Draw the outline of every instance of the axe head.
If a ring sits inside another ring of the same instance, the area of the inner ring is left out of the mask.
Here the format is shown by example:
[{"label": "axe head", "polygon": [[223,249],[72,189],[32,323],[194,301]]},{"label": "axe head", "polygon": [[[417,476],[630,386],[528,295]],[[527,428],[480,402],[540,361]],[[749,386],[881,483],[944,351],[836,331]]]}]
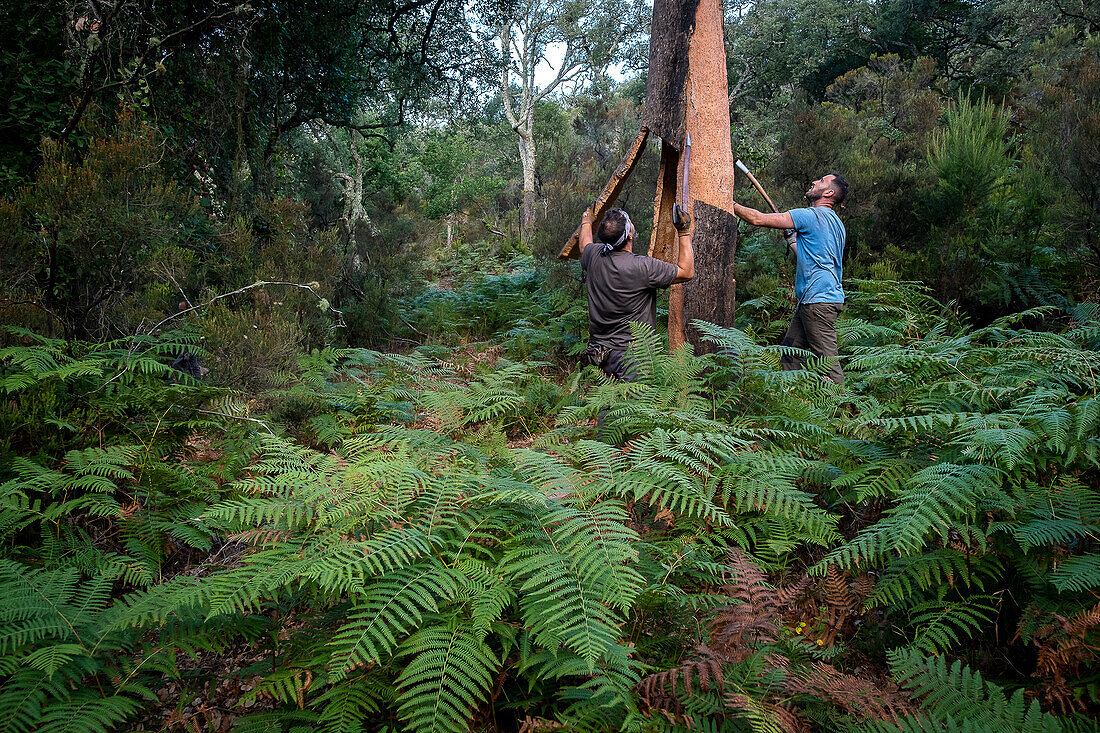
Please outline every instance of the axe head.
[{"label": "axe head", "polygon": [[747,168],[739,158],[735,163],[736,167],[744,173],[748,174],[749,172]]}]

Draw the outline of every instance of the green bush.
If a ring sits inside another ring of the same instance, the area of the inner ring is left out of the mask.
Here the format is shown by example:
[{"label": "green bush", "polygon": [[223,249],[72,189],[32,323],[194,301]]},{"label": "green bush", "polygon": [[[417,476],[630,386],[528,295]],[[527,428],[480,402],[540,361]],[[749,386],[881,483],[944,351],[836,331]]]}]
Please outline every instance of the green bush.
[{"label": "green bush", "polygon": [[254,307],[233,309],[217,304],[211,307],[202,320],[202,344],[208,355],[203,365],[210,370],[207,378],[211,384],[238,389],[254,394],[285,383],[289,374],[296,368],[298,355],[306,345],[306,337],[294,313],[273,299],[273,294],[261,289],[243,297]]},{"label": "green bush", "polygon": [[98,131],[83,156],[48,141],[43,144],[43,162],[32,183],[17,191],[9,204],[0,208],[4,220],[0,232],[0,252],[7,298],[34,302],[47,315],[49,332],[71,337],[104,339],[137,332],[174,311],[182,287],[192,286],[196,263],[212,235],[210,223],[201,213],[197,200],[166,176],[159,166],[164,146],[154,127],[138,121],[130,110],[122,112],[112,132]]}]

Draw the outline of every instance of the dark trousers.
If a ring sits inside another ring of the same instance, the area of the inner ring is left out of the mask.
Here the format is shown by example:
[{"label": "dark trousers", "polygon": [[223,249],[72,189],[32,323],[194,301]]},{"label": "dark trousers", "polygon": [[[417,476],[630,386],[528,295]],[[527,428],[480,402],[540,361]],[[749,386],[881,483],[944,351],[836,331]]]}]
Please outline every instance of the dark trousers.
[{"label": "dark trousers", "polygon": [[627,373],[627,368],[624,358],[627,350],[614,349],[597,344],[590,343],[581,357],[582,363],[596,366],[602,370],[607,376],[627,381],[633,381],[637,376],[632,373]]},{"label": "dark trousers", "polygon": [[[810,351],[819,358],[834,358],[833,362],[825,376],[834,383],[843,384],[844,374],[839,364],[837,339],[835,323],[843,307],[842,303],[812,303],[798,305],[781,345]],[[803,360],[794,355],[785,354],[781,357],[783,370],[803,369]]]},{"label": "dark trousers", "polygon": [[[609,377],[629,382],[633,381],[638,377],[635,373],[627,371],[627,366],[624,360],[626,350],[611,349],[600,363],[595,364]],[[609,411],[605,408],[600,410],[597,416],[596,427],[601,428]],[[592,359],[588,359],[588,363],[592,363]]]},{"label": "dark trousers", "polygon": [[607,358],[600,366],[604,373],[611,377],[626,381],[634,381],[636,375],[632,373],[628,373],[624,358],[627,351],[621,350],[611,349]]}]

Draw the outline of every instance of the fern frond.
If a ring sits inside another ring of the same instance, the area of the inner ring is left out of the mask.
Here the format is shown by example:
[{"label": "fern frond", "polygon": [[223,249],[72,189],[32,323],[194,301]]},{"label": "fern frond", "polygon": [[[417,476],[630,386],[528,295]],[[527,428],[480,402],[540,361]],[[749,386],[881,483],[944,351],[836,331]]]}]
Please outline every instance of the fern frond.
[{"label": "fern frond", "polygon": [[1013,534],[1025,552],[1037,547],[1070,544],[1089,537],[1096,537],[1100,529],[1097,525],[1085,524],[1069,518],[1065,519],[1034,519],[1026,524],[1016,525],[1012,527]]},{"label": "fern frond", "polygon": [[1002,570],[1001,560],[995,556],[988,555],[976,561],[951,548],[942,548],[911,556],[892,559],[882,573],[871,594],[865,601],[866,607],[873,608],[888,605],[904,606],[905,602],[919,592],[948,587],[952,585],[984,589],[986,578],[995,578]]},{"label": "fern frond", "polygon": [[492,683],[493,675],[501,664],[480,634],[467,627],[454,623],[444,626],[434,626],[421,630],[402,643],[398,656],[411,658],[397,679],[399,714],[416,733],[464,733],[468,730],[471,713],[483,700]]},{"label": "fern frond", "polygon": [[1050,574],[1049,580],[1058,590],[1077,592],[1089,591],[1100,586],[1100,553],[1090,553],[1072,557],[1063,563],[1057,570]]},{"label": "fern frond", "polygon": [[993,467],[937,463],[915,474],[907,483],[906,490],[896,506],[889,511],[887,516],[846,544],[832,551],[816,568],[822,573],[830,561],[845,569],[853,568],[861,561],[880,562],[894,553],[906,555],[922,552],[932,532],[944,537],[957,519],[972,519],[980,503],[994,498],[1005,499],[999,485],[999,472]]},{"label": "fern frond", "polygon": [[305,707],[305,696],[311,687],[314,679],[312,670],[299,668],[292,666],[284,666],[266,675],[251,689],[241,695],[240,704],[255,702],[258,696],[264,696],[284,705],[289,705],[301,709]]},{"label": "fern frond", "polygon": [[56,701],[45,708],[36,728],[40,733],[110,733],[118,729],[119,724],[127,720],[141,709],[141,703],[125,695],[113,695],[106,697],[90,690],[76,690],[66,699]]},{"label": "fern frond", "polygon": [[804,463],[800,461],[786,461],[785,471],[778,466],[760,465],[750,453],[728,465],[717,476],[723,502],[743,512],[759,511],[770,517],[790,522],[793,531],[798,532],[805,541],[827,546],[842,539],[837,529],[838,516],[829,514],[817,506],[812,495],[797,488],[794,483],[803,471]]},{"label": "fern frond", "polygon": [[487,632],[493,624],[516,599],[515,590],[509,582],[492,567],[473,558],[464,558],[456,568],[462,575],[462,593],[470,608],[470,619],[474,629]]},{"label": "fern frond", "polygon": [[1018,690],[1008,699],[1000,686],[984,681],[979,673],[972,671],[957,661],[949,667],[944,657],[926,657],[915,651],[896,650],[887,654],[895,676],[903,686],[922,698],[922,708],[936,721],[951,719],[963,723],[986,727],[993,731],[1001,730],[1022,731],[1029,733],[1053,733],[1060,728],[1052,716],[1042,713],[1036,700],[1026,703],[1022,690]]},{"label": "fern frond", "polygon": [[330,686],[310,702],[311,708],[322,710],[318,722],[325,726],[325,730],[335,733],[359,733],[363,728],[366,721],[375,719],[382,709],[380,694],[387,686],[388,681],[377,680],[364,675],[343,680],[340,684]]},{"label": "fern frond", "polygon": [[339,682],[353,669],[381,659],[396,647],[399,637],[408,635],[420,627],[425,613],[438,611],[441,601],[453,599],[457,593],[458,585],[453,573],[445,568],[433,566],[404,568],[395,573],[378,578],[354,601],[348,620],[336,633],[331,643],[332,653],[330,664],[332,679]]},{"label": "fern frond", "polygon": [[992,604],[996,599],[991,596],[974,596],[963,601],[951,602],[929,602],[918,604],[912,608],[911,624],[917,629],[912,645],[914,649],[925,653],[934,654],[944,653],[966,639],[972,638],[992,622],[997,610]]}]

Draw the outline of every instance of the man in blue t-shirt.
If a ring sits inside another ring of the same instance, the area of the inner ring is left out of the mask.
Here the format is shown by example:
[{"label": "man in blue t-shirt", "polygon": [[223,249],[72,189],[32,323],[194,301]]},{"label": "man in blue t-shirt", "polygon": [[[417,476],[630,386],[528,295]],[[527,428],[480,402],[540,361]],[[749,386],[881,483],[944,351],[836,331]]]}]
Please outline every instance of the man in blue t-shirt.
[{"label": "man in blue t-shirt", "polygon": [[[781,213],[765,213],[734,203],[733,211],[738,217],[752,225],[783,229],[788,244],[796,256],[795,294],[797,302],[791,323],[783,340],[782,345],[810,351],[817,357],[832,359],[826,378],[838,384],[843,384],[844,376],[839,364],[835,323],[844,303],[844,294],[842,286],[842,263],[846,231],[835,210],[846,198],[849,184],[836,172],[828,174],[813,182],[805,194],[810,206]],[[782,360],[784,370],[802,368],[801,360],[792,355],[783,355]]]}]

